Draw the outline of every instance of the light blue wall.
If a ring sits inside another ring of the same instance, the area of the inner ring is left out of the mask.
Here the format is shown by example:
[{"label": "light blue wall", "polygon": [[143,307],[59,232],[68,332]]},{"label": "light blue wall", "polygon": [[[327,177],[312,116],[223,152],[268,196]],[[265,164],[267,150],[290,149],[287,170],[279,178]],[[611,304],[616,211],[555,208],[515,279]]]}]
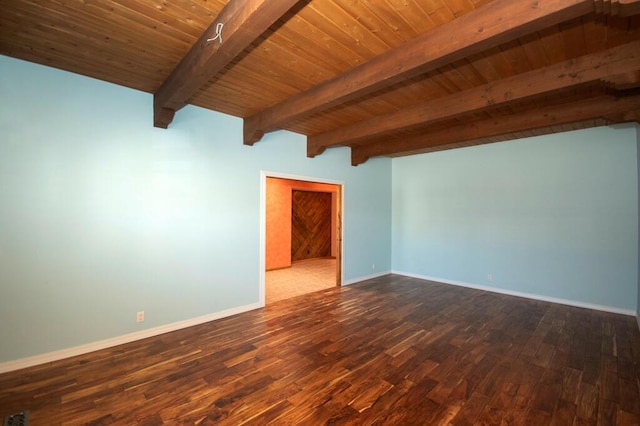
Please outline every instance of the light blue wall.
[{"label": "light blue wall", "polygon": [[613,128],[599,128],[395,159],[392,164],[392,267],[394,271],[592,304],[636,310],[638,282],[638,188],[636,132],[633,126]]},{"label": "light blue wall", "polygon": [[[194,107],[182,109],[168,131],[152,128],[152,95],[0,56],[0,275],[0,342],[0,363],[95,341],[259,302],[259,203],[261,170],[345,181],[345,281],[350,281],[392,268],[396,271],[635,310],[640,282],[638,275],[638,205],[640,130],[630,127],[596,129],[391,160],[375,159],[351,168],[348,149],[333,149],[314,159],[306,158],[304,137],[284,131],[270,134],[253,147],[242,146],[242,120]],[[134,323],[138,309],[147,312],[144,324]]]},{"label": "light blue wall", "polygon": [[[0,343],[0,363],[95,341],[259,302],[260,170],[344,181],[344,280],[349,281],[372,274],[371,264],[376,263],[376,272],[390,270],[391,160],[378,159],[356,168],[351,167],[348,149],[333,149],[314,159],[307,159],[305,137],[287,132],[275,132],[253,147],[242,146],[242,120],[191,106],[179,112],[169,131],[152,127],[152,95],[76,75],[0,56]],[[135,324],[135,312],[145,310],[146,322]]]}]

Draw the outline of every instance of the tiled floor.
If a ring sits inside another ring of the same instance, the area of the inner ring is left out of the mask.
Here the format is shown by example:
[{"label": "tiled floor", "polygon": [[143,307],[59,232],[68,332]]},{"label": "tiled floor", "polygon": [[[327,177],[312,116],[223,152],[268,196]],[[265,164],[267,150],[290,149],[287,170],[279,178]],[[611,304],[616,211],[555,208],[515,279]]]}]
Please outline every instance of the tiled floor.
[{"label": "tiled floor", "polygon": [[289,268],[271,271],[266,271],[266,304],[308,293],[336,286],[336,259],[316,259],[314,260],[304,261],[295,263]]}]

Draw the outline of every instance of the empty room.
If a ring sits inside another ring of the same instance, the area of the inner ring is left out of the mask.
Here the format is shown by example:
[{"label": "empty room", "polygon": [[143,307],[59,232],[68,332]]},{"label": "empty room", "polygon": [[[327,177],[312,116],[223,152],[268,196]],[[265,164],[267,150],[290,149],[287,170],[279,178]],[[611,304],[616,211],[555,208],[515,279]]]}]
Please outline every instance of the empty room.
[{"label": "empty room", "polygon": [[[640,424],[639,234],[640,140],[640,0],[300,0],[95,0],[91,1],[5,0],[0,15],[0,417],[6,425],[174,425],[178,424],[271,425],[627,425]],[[304,239],[294,221],[317,217],[323,240]],[[322,264],[324,286],[314,287],[311,276],[293,272]],[[270,284],[276,273],[289,277],[286,292]]]}]

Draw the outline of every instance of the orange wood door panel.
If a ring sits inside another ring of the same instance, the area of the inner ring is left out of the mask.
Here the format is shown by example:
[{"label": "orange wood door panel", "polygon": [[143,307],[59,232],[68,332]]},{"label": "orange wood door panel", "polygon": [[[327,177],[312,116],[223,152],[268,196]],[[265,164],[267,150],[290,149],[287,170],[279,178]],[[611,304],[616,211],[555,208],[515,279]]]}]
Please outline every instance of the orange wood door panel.
[{"label": "orange wood door panel", "polygon": [[332,198],[331,193],[293,190],[292,195],[292,224],[291,255],[292,261],[331,256],[331,205]]}]

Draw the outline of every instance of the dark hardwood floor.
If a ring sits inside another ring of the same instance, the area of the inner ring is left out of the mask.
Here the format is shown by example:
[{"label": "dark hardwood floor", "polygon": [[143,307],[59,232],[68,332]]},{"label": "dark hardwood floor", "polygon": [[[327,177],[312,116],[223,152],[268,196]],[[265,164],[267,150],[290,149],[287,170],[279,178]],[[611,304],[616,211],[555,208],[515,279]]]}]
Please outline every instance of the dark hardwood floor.
[{"label": "dark hardwood floor", "polygon": [[450,286],[392,275],[343,288],[339,287],[275,303],[269,307],[122,346],[0,376],[0,415],[30,409],[30,425],[81,424],[230,424],[341,424],[462,425],[503,424],[526,425],[638,424],[640,420],[640,397],[638,386],[640,354],[640,337],[635,318]]}]

